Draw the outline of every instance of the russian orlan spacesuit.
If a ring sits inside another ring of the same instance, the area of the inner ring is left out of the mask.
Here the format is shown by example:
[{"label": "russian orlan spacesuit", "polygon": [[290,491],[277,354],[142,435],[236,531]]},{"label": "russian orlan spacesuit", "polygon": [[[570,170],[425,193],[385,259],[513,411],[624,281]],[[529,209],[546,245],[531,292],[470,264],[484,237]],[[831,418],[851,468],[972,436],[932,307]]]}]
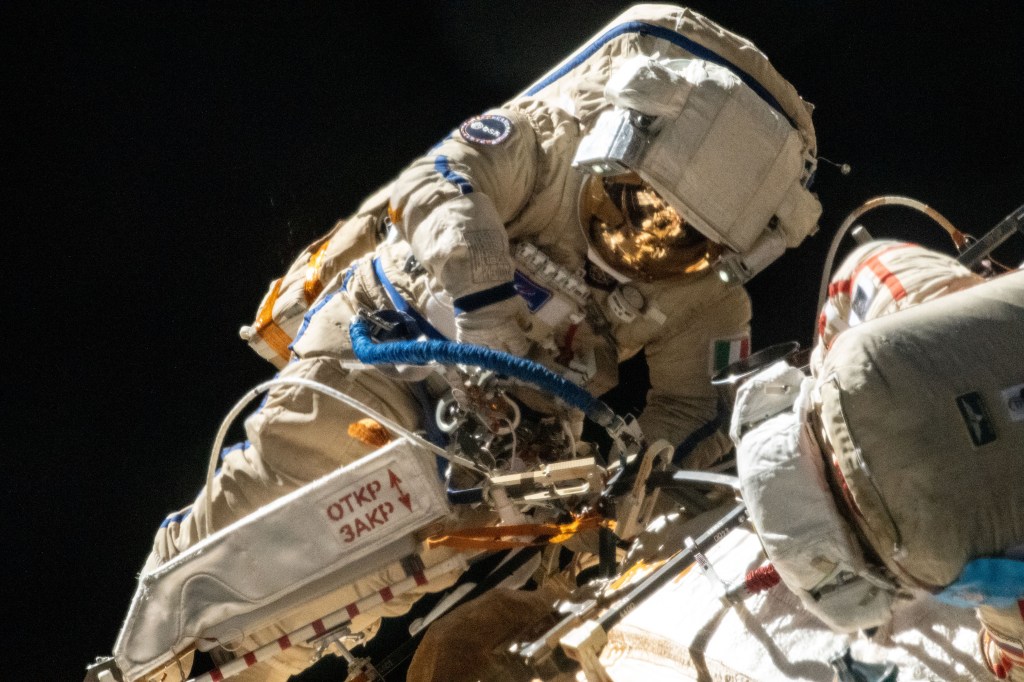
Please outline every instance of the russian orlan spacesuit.
[{"label": "russian orlan spacesuit", "polygon": [[[422,333],[533,356],[598,395],[617,383],[617,363],[643,350],[650,368],[651,390],[639,421],[647,440],[662,438],[680,446],[680,462],[698,467],[716,459],[729,444],[716,426],[716,398],[708,379],[717,368],[747,352],[751,303],[740,284],[815,230],[821,206],[807,188],[817,153],[809,107],[754,46],[687,9],[649,4],[633,8],[521,96],[465,122],[302,255],[265,298],[256,323],[242,332],[255,348],[281,368],[281,376],[310,379],[344,391],[412,430],[422,428],[423,408],[403,380],[374,371],[347,371],[341,363],[352,360],[348,323],[359,310],[400,309],[417,319]],[[201,538],[274,499],[370,452],[373,447],[347,435],[346,428],[363,415],[302,387],[272,388],[260,409],[245,422],[249,441],[225,455],[218,477],[191,507],[168,518],[157,535],[152,563],[166,561]],[[231,643],[231,649],[269,638],[405,575],[396,563],[283,620],[280,628]],[[278,661],[253,667],[246,679],[284,679],[309,664],[309,652],[293,646]],[[372,631],[379,617],[406,612],[416,594],[357,617],[351,629]],[[447,550],[434,549],[421,554],[427,567],[445,558]],[[430,587],[439,590],[458,578],[452,575]]]},{"label": "russian orlan spacesuit", "polygon": [[916,245],[880,239],[856,248],[833,276],[818,324],[818,340],[810,360],[811,377],[781,362],[752,377],[739,391],[732,423],[743,495],[768,555],[788,587],[822,620],[838,631],[870,630],[888,622],[901,599],[925,592],[956,606],[977,608],[982,625],[981,649],[988,667],[997,677],[1024,680],[1024,513],[1022,442],[1024,438],[1024,383],[1019,349],[1024,341],[1024,271],[1018,270],[985,280],[950,257]]}]

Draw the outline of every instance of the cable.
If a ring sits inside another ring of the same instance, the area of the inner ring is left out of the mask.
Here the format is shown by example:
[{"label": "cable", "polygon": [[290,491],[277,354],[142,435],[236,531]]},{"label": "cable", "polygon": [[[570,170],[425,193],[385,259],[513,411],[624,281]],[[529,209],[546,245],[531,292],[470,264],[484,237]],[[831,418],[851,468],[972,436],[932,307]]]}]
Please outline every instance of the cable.
[{"label": "cable", "polygon": [[221,423],[212,448],[206,477],[205,516],[205,528],[207,535],[212,534],[212,503],[210,495],[222,445],[229,427],[245,407],[254,399],[271,388],[277,386],[301,386],[321,393],[357,409],[386,427],[436,455],[487,475],[488,471],[481,468],[473,461],[453,454],[423,438],[400,424],[376,411],[355,398],[324,384],[312,380],[295,377],[278,377],[262,383],[251,389],[235,404]]}]

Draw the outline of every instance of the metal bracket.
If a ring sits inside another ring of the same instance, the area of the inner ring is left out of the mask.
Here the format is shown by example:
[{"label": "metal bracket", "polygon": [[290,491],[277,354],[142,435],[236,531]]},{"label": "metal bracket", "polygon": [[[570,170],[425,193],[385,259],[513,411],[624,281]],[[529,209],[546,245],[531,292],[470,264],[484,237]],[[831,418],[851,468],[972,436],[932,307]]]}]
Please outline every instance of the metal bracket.
[{"label": "metal bracket", "polygon": [[659,459],[663,467],[671,461],[674,449],[667,441],[662,440],[654,443],[643,453],[633,486],[624,501],[620,503],[617,518],[616,534],[621,538],[632,538],[647,524],[657,498],[657,489],[649,493],[647,489],[647,481]]},{"label": "metal bracket", "polygon": [[600,653],[607,642],[607,633],[596,621],[587,621],[569,632],[559,640],[560,645],[568,656],[579,663],[585,675],[588,682],[612,682],[599,659]]},{"label": "metal bracket", "polygon": [[972,268],[988,255],[1017,231],[1024,235],[1024,206],[1021,206],[1001,221],[987,233],[963,252],[958,258],[958,262],[968,268]]},{"label": "metal bracket", "polygon": [[588,457],[548,464],[538,469],[512,474],[491,477],[488,484],[493,487],[511,488],[522,486],[524,491],[509,491],[511,497],[533,502],[549,499],[584,494],[599,487],[602,470],[596,463],[596,459]]},{"label": "metal bracket", "polygon": [[98,657],[95,662],[86,668],[86,674],[83,682],[124,682],[123,676],[113,657]]}]

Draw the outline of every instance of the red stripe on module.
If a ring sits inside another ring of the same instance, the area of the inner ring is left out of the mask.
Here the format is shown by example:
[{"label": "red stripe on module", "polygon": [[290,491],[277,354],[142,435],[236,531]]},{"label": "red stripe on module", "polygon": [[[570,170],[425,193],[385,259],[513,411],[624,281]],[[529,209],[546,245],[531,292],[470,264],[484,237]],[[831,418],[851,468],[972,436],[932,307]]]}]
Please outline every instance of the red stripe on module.
[{"label": "red stripe on module", "polygon": [[827,293],[829,297],[835,297],[836,295],[843,294],[849,295],[851,293],[852,283],[852,279],[846,279],[833,282],[829,284]]},{"label": "red stripe on module", "polygon": [[895,300],[899,300],[906,296],[907,292],[895,274],[892,272],[876,258],[869,259],[865,264],[865,267],[869,268],[889,290]]},{"label": "red stripe on module", "polygon": [[1024,619],[1024,599],[1020,599],[1022,600],[1018,600],[1017,604],[1021,614],[1022,619]]},{"label": "red stripe on module", "polygon": [[740,358],[745,359],[749,356],[750,350],[750,337],[745,337],[741,340],[740,347]]},{"label": "red stripe on module", "polygon": [[416,585],[421,586],[427,584],[428,580],[424,573],[420,571],[418,571],[413,574],[413,577]]},{"label": "red stripe on module", "polygon": [[[896,293],[890,284],[885,282],[886,276],[890,276],[895,278],[895,275],[882,264],[880,258],[888,253],[913,246],[913,244],[907,243],[901,243],[885,248],[858,265],[851,274],[849,281],[852,284],[857,278],[863,269],[868,268],[872,270],[876,275],[890,290],[895,298]],[[903,289],[897,278],[896,283],[901,291]],[[906,293],[904,290],[903,294],[905,297]]]},{"label": "red stripe on module", "polygon": [[289,635],[282,635],[277,641],[278,644],[281,650],[285,650],[291,647],[292,645],[288,636]]},{"label": "red stripe on module", "polygon": [[318,619],[310,623],[316,635],[319,636],[323,635],[327,631],[323,623],[322,619]]},{"label": "red stripe on module", "polygon": [[224,678],[223,674],[218,667],[210,671],[210,677],[213,682],[221,682]]},{"label": "red stripe on module", "polygon": [[360,612],[357,604],[353,603],[346,606],[346,610],[349,618],[354,619]]},{"label": "red stripe on module", "polygon": [[258,662],[255,653],[249,652],[244,655],[243,659],[247,667],[252,667]]},{"label": "red stripe on module", "polygon": [[383,602],[387,602],[391,601],[394,597],[390,587],[383,587],[379,592]]}]

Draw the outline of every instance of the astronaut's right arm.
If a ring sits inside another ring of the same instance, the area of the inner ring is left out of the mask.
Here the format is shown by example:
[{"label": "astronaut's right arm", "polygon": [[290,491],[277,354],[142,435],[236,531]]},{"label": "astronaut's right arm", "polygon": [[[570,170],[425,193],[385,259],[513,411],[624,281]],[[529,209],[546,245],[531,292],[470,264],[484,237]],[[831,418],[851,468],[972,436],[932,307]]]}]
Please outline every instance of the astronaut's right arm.
[{"label": "astronaut's right arm", "polygon": [[525,353],[529,345],[522,327],[525,306],[512,287],[514,267],[505,226],[529,201],[536,178],[537,142],[534,129],[525,113],[501,108],[467,121],[427,154],[413,162],[396,180],[388,208],[390,219],[411,246],[413,254],[455,302],[458,340],[487,345],[518,354]]},{"label": "astronaut's right arm", "polygon": [[677,446],[677,455],[682,457],[682,467],[698,469],[709,466],[731,447],[728,437],[718,425],[720,417],[717,393],[710,380],[725,361],[718,358],[749,346],[751,311],[750,295],[742,287],[725,285],[712,276],[690,287],[700,299],[700,303],[672,318],[665,329],[645,347],[651,385],[645,408],[638,420],[647,439],[663,438]]}]

